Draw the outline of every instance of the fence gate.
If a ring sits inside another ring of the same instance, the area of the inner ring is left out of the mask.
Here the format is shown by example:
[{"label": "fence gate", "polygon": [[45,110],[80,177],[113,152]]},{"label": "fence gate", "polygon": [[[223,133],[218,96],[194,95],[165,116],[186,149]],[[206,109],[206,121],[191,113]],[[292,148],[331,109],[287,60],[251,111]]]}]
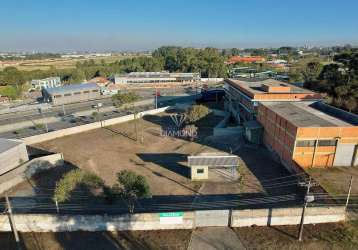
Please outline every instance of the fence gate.
[{"label": "fence gate", "polygon": [[334,162],[334,166],[351,166],[352,164],[353,159],[355,150],[355,144],[343,144],[338,143],[336,149],[335,157]]}]

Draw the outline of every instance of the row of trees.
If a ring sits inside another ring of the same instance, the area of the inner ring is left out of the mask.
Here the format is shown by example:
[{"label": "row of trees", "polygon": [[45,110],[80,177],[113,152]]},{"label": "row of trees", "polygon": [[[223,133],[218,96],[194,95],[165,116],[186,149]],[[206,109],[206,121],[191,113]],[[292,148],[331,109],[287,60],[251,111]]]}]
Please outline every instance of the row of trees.
[{"label": "row of trees", "polygon": [[315,91],[327,94],[330,99],[332,104],[340,108],[342,108],[352,112],[358,113],[358,53],[350,51],[334,56],[334,63],[324,65],[317,60],[314,60],[297,65],[290,70],[291,81],[299,81],[304,82],[305,87]]},{"label": "row of trees", "polygon": [[129,212],[133,214],[134,210],[135,201],[140,198],[151,198],[151,193],[149,185],[145,177],[128,170],[124,170],[117,173],[117,182],[111,186],[106,185],[101,178],[94,174],[80,169],[74,169],[64,175],[56,184],[53,200],[58,203],[63,203],[70,202],[73,197],[80,192],[84,195],[91,196],[95,195],[97,201],[103,199],[106,203],[111,204],[115,203],[120,200],[123,200],[127,202]]}]

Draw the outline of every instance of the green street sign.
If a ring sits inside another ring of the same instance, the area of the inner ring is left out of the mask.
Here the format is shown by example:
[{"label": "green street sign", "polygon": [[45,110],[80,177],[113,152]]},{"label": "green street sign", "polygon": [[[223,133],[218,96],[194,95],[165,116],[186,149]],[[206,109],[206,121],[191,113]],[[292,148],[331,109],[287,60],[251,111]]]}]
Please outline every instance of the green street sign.
[{"label": "green street sign", "polygon": [[165,213],[161,213],[158,215],[162,218],[163,217],[182,217],[184,213],[185,212],[163,212]]}]

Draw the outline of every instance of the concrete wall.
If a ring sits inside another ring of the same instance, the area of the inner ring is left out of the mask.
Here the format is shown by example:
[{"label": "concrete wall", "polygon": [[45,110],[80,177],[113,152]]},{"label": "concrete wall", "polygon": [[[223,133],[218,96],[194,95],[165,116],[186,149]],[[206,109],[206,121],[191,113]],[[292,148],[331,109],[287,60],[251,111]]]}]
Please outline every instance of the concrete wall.
[{"label": "concrete wall", "polygon": [[[272,209],[258,209],[236,210],[232,211],[232,215],[231,226],[234,227],[257,226],[280,225],[295,225],[300,223],[302,208],[276,208]],[[345,221],[345,207],[309,207],[306,209],[305,224],[310,224],[323,223]]]},{"label": "concrete wall", "polygon": [[[134,119],[134,115],[128,115],[119,117],[92,123],[69,128],[50,132],[38,135],[27,137],[22,139],[25,143],[29,145],[34,144],[53,139],[66,136],[83,132],[99,128],[129,121]],[[142,116],[151,114],[155,114],[163,112],[171,108],[172,107],[162,107],[164,108],[155,109],[142,112],[139,113],[138,116]]]},{"label": "concrete wall", "polygon": [[[168,220],[164,221],[160,219],[160,213],[144,213],[140,214],[111,216],[101,215],[54,215],[44,214],[40,215],[36,214],[15,214],[15,222],[18,230],[24,232],[46,232],[51,231],[55,232],[84,230],[89,231],[102,231],[107,230],[111,231],[120,230],[153,230],[176,229],[193,229],[197,227],[222,226],[229,226],[231,217],[231,227],[242,227],[255,225],[259,226],[276,225],[294,225],[300,223],[301,208],[276,208],[274,209],[263,209],[233,210],[230,214],[230,210],[208,210],[183,212],[180,220],[175,219],[172,223]],[[309,224],[333,222],[345,221],[345,212],[344,207],[321,207],[317,208],[309,207],[306,214],[305,223]],[[0,215],[0,231],[11,231],[7,215]]]},{"label": "concrete wall", "polygon": [[25,163],[11,171],[6,173],[7,174],[0,175],[0,194],[8,190],[14,186],[22,182],[26,179],[39,172],[55,166],[63,165],[63,155],[59,153],[58,154],[54,154],[33,159]]},{"label": "concrete wall", "polygon": [[24,142],[20,144],[12,147],[4,152],[3,151],[0,155],[0,175],[1,175],[15,168],[21,164],[29,160],[26,148],[26,144]]},{"label": "concrete wall", "polygon": [[216,126],[213,130],[213,135],[216,136],[227,136],[231,135],[236,136],[241,136],[243,134],[244,130],[245,129],[241,126],[236,126],[238,127],[234,127],[216,128]]}]

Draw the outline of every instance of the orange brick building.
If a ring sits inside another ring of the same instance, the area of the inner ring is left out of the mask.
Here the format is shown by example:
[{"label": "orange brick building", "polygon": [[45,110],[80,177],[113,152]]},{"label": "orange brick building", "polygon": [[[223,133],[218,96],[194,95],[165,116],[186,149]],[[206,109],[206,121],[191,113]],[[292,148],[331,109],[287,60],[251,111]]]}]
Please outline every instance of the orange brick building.
[{"label": "orange brick building", "polygon": [[320,102],[263,102],[258,104],[258,111],[257,120],[261,123],[264,128],[264,136],[263,141],[266,146],[277,154],[285,166],[291,169],[301,168],[316,167],[347,166],[358,166],[358,116],[332,107]]},{"label": "orange brick building", "polygon": [[318,93],[283,82],[271,79],[259,81],[245,81],[230,79],[225,79],[224,86],[226,94],[225,98],[226,100],[225,104],[228,111],[231,112],[238,122],[252,120],[256,119],[258,103],[277,101],[285,102],[290,101],[306,101],[321,100],[322,96]]},{"label": "orange brick building", "polygon": [[233,56],[229,58],[227,62],[226,60],[226,64],[234,64],[239,62],[246,63],[250,63],[265,62],[265,58],[260,56],[248,56],[244,57],[240,56]]}]

